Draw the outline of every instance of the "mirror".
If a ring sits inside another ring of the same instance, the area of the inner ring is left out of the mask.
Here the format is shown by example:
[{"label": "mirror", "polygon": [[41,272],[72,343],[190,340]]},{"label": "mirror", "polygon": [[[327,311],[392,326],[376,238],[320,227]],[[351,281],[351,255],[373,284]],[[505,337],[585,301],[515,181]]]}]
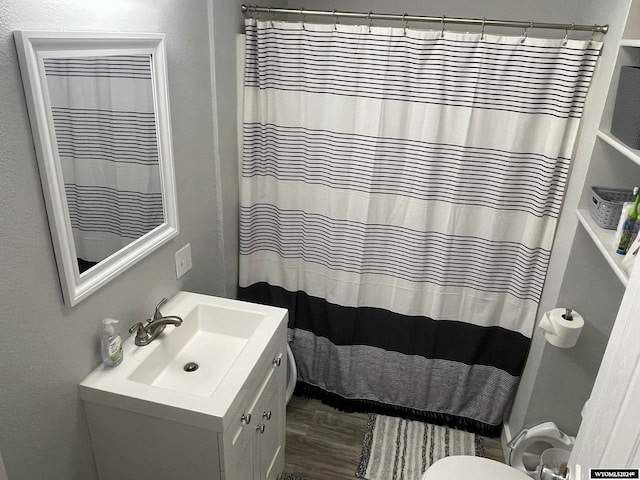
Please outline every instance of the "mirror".
[{"label": "mirror", "polygon": [[163,34],[120,34],[19,31],[14,33],[52,237],[64,298],[69,305],[73,306],[179,233],[168,104],[166,63]]}]

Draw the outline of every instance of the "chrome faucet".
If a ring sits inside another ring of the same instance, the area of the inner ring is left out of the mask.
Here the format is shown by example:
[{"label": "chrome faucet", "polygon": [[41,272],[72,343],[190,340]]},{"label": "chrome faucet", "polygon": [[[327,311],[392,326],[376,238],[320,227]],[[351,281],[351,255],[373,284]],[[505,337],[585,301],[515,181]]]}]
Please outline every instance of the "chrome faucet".
[{"label": "chrome faucet", "polygon": [[136,332],[135,345],[140,346],[145,346],[149,344],[159,336],[164,330],[167,325],[172,325],[179,327],[183,321],[179,316],[163,316],[159,308],[168,301],[167,298],[163,298],[156,307],[153,317],[149,319],[143,324],[142,322],[138,322],[129,329],[129,333],[133,333]]}]

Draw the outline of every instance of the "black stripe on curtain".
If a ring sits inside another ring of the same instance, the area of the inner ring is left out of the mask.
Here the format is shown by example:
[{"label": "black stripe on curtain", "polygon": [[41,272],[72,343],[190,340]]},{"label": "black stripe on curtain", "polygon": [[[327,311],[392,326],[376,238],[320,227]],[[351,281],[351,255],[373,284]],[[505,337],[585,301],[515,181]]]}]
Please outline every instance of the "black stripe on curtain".
[{"label": "black stripe on curtain", "polygon": [[524,368],[531,340],[520,333],[497,327],[484,327],[456,321],[436,320],[422,316],[407,316],[379,308],[365,307],[347,307],[329,303],[324,299],[310,296],[301,291],[290,292],[280,287],[261,282],[247,287],[239,287],[239,299],[286,308],[289,312],[289,327],[308,331],[319,337],[325,337],[335,345],[365,345],[410,355],[418,355],[430,359],[439,359],[458,362],[470,365],[483,365],[498,368],[513,376],[519,376]]},{"label": "black stripe on curtain", "polygon": [[[498,327],[481,327],[461,322],[436,320],[426,317],[401,315],[384,309],[364,307],[346,307],[332,304],[323,299],[310,296],[301,291],[291,292],[279,287],[260,282],[246,287],[239,287],[239,299],[287,308],[289,312],[289,327],[310,332],[317,337],[325,337],[335,345],[365,345],[410,355],[419,355],[428,359],[439,359],[473,365],[485,365],[503,370],[517,378],[523,369],[531,340],[520,334]],[[361,398],[348,398],[306,382],[297,380],[296,394],[319,399],[327,404],[344,411],[382,414],[451,427],[490,437],[498,437],[502,430],[502,422],[495,424],[444,412],[423,410]]]}]

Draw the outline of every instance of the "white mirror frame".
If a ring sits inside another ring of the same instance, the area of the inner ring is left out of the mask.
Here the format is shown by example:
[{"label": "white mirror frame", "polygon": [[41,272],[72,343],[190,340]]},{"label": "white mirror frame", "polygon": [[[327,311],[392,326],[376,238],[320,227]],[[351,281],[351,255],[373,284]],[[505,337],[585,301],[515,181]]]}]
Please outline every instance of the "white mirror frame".
[{"label": "white mirror frame", "polygon": [[[65,303],[72,306],[81,301],[179,233],[170,122],[166,60],[163,34],[101,33],[84,33],[24,31],[14,33],[25,93],[51,233]],[[165,222],[110,256],[80,275],[78,265],[51,111],[45,74],[43,59],[52,56],[72,56],[76,54],[82,56],[151,54],[159,162]]]}]

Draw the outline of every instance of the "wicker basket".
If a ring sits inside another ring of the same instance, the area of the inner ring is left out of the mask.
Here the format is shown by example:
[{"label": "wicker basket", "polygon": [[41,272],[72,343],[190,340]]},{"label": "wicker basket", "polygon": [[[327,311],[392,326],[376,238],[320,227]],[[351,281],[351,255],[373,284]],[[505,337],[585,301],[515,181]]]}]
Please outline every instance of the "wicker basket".
[{"label": "wicker basket", "polygon": [[607,229],[616,229],[618,224],[624,202],[633,201],[634,197],[632,190],[607,188],[601,187],[591,187],[592,197],[591,195],[590,212],[592,217],[600,227]]}]

